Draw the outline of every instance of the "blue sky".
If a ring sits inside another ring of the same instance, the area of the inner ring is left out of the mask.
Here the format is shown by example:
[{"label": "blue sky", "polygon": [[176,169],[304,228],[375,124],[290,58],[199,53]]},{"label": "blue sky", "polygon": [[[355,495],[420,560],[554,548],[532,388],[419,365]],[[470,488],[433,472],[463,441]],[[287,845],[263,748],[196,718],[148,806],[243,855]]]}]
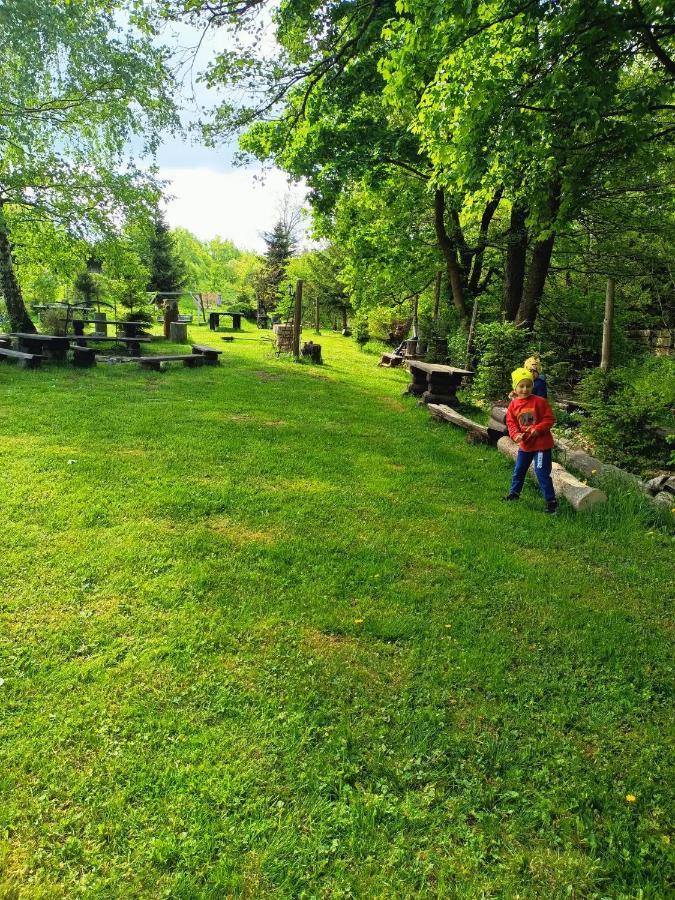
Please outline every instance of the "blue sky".
[{"label": "blue sky", "polygon": [[[184,137],[166,137],[156,157],[161,176],[168,181],[166,215],[170,226],[187,228],[202,240],[218,236],[231,240],[243,249],[264,250],[261,232],[271,229],[286,195],[290,194],[293,202],[301,206],[306,193],[302,186],[288,184],[286,176],[274,168],[263,173],[259,164],[236,168],[232,161],[237,148],[236,140],[215,149],[205,147],[188,135]],[[195,75],[207,65],[209,58],[225,46],[226,36],[222,30],[210,29],[204,37],[193,64],[183,76],[179,101],[183,109],[183,120],[186,125],[197,118],[200,109],[217,102],[218,95],[209,91],[195,79]],[[193,56],[189,50],[199,42],[200,34],[187,26],[174,27],[163,38],[191,61]]]}]

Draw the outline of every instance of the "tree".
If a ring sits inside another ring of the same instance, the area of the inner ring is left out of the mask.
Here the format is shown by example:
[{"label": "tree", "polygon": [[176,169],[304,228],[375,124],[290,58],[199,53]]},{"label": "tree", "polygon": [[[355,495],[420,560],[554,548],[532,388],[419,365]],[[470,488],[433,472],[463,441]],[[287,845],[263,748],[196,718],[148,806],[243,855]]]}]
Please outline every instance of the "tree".
[{"label": "tree", "polygon": [[299,210],[292,208],[286,201],[281,210],[279,218],[271,231],[263,234],[266,247],[263,265],[258,274],[256,285],[256,295],[258,315],[263,316],[269,311],[275,308],[280,298],[279,289],[284,277],[288,263],[297,248],[297,228],[299,224]]},{"label": "tree", "polygon": [[[308,180],[315,210],[331,215],[341,196],[360,182],[373,190],[394,171],[425,184],[433,213],[437,243],[445,261],[453,304],[464,320],[472,299],[488,290],[492,277],[502,275],[505,315],[531,328],[538,315],[557,237],[584,212],[597,185],[619,160],[667,140],[673,130],[671,70],[674,30],[664,5],[655,2],[547,1],[523,4],[517,0],[483,0],[468,4],[455,0],[403,0],[399,4],[288,0],[274,16],[280,51],[275,58],[235,50],[219,55],[207,75],[210,85],[255,86],[262,103],[237,108],[228,102],[221,105],[206,133],[214,139],[225,130],[246,126],[242,148]],[[188,9],[208,16],[211,23],[246,29],[265,2],[202,3],[193,0]],[[497,229],[502,206],[511,219],[505,229]]]},{"label": "tree", "polygon": [[143,144],[143,152],[153,152],[161,129],[176,122],[170,95],[171,80],[165,65],[165,52],[154,44],[151,24],[140,5],[117,0],[80,0],[76,3],[55,3],[50,0],[23,0],[18,4],[0,4],[0,279],[12,328],[33,331],[15,272],[11,229],[14,222],[52,221],[83,237],[113,231],[130,211],[148,213],[157,200],[158,187],[152,175],[138,171],[125,155],[129,137],[136,136]]},{"label": "tree", "polygon": [[161,211],[158,211],[155,219],[149,244],[150,255],[149,259],[150,277],[147,287],[148,291],[157,293],[156,301],[161,301],[165,295],[177,293],[184,286],[187,275],[185,264],[176,250],[173,237]]}]

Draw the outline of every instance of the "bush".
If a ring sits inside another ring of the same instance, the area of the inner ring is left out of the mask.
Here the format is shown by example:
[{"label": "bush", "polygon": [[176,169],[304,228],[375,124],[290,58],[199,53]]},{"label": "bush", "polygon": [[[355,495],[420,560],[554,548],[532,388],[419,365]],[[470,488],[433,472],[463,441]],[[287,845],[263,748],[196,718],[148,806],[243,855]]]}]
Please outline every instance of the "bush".
[{"label": "bush", "polygon": [[579,398],[589,414],[581,426],[604,459],[640,474],[651,466],[666,464],[668,455],[666,443],[658,428],[667,422],[673,399],[671,382],[670,394],[664,385],[657,385],[644,378],[643,364],[630,368],[617,369],[606,372],[595,369],[584,376],[579,386]]},{"label": "bush", "polygon": [[361,346],[365,345],[370,339],[368,324],[368,314],[360,311],[353,318],[352,323],[354,339]]},{"label": "bush", "polygon": [[530,336],[527,332],[511,323],[492,322],[477,325],[475,335],[474,344],[479,360],[473,386],[473,396],[478,400],[494,400],[506,398],[512,389],[511,372],[517,367],[522,365],[523,361],[530,353],[528,347]]},{"label": "bush", "polygon": [[63,308],[49,308],[41,311],[40,316],[42,331],[46,334],[58,336],[64,336],[66,333],[66,317],[67,311],[65,307]]}]

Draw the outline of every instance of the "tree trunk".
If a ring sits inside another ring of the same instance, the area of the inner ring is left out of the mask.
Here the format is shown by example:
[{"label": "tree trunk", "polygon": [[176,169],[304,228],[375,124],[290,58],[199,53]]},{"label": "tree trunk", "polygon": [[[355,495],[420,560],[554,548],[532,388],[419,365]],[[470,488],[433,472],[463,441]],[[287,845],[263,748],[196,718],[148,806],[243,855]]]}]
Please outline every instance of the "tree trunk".
[{"label": "tree trunk", "polygon": [[611,364],[612,334],[614,311],[615,287],[615,280],[608,277],[606,289],[605,315],[603,325],[602,347],[600,368],[605,371],[609,370]]},{"label": "tree trunk", "polygon": [[453,302],[462,322],[466,323],[468,316],[468,311],[466,306],[463,280],[457,253],[457,246],[448,234],[445,224],[445,201],[444,192],[438,188],[435,192],[435,215],[434,220],[437,240],[445,260]]},{"label": "tree trunk", "polygon": [[518,312],[522,298],[526,263],[527,239],[527,230],[526,225],[527,209],[515,202],[512,207],[506,257],[503,301],[504,317],[506,321],[514,321]]},{"label": "tree trunk", "polygon": [[529,330],[534,326],[549,269],[555,237],[554,225],[556,216],[560,206],[560,194],[561,188],[560,179],[551,182],[548,203],[548,217],[549,233],[546,237],[537,241],[533,248],[531,258],[523,293],[523,297],[517,314],[516,323],[525,325]]},{"label": "tree trunk", "polygon": [[19,284],[15,274],[8,228],[2,207],[0,202],[0,289],[4,297],[12,331],[19,332],[36,333],[36,329],[26,309]]},{"label": "tree trunk", "polygon": [[434,326],[437,326],[439,318],[440,306],[440,297],[441,289],[442,273],[439,269],[436,273],[434,292],[433,321]]}]

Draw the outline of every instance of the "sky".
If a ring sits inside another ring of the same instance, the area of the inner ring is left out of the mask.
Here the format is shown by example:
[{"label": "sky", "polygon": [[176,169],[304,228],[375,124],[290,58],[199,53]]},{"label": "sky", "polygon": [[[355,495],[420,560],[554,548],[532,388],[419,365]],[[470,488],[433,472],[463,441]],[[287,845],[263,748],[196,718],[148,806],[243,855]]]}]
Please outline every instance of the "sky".
[{"label": "sky", "polygon": [[[167,137],[160,148],[157,157],[161,177],[167,181],[165,211],[169,226],[185,228],[204,241],[218,236],[230,240],[242,249],[262,251],[266,248],[261,233],[271,230],[278,218],[281,205],[287,195],[294,205],[302,206],[306,193],[303,185],[291,185],[283,171],[268,167],[264,172],[260,165],[234,166],[232,160],[237,149],[236,139],[215,149],[206,147],[187,136]],[[194,74],[205,67],[209,59],[225,45],[226,37],[223,31],[211,29],[204,35],[193,63],[182,80],[179,102],[183,108],[182,118],[185,124],[196,119],[200,110],[218,101],[218,94],[208,90],[194,78]],[[181,25],[163,38],[182,49],[186,59],[194,59],[190,49],[198,44],[201,35],[190,27]]]}]

